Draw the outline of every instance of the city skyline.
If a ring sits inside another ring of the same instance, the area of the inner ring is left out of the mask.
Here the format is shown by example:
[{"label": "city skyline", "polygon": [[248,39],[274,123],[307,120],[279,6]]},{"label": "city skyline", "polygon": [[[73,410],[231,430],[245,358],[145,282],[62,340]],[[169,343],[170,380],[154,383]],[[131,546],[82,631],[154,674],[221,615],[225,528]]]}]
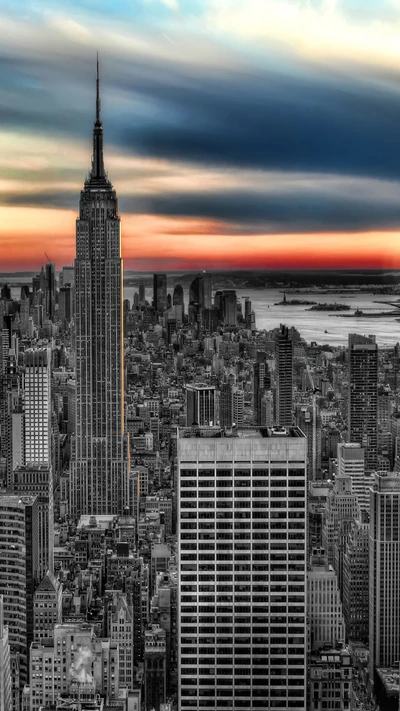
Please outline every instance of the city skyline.
[{"label": "city skyline", "polygon": [[124,257],[127,268],[146,271],[248,268],[397,268],[400,264],[397,230],[400,219],[397,155],[399,100],[396,87],[400,53],[395,41],[399,12],[391,2],[354,3],[322,2],[229,1],[155,0],[95,4],[70,1],[61,12],[48,0],[39,5],[16,2],[2,10],[2,91],[0,184],[2,188],[0,261],[4,270],[39,269],[46,251],[57,268],[72,262],[74,251],[74,223],[78,209],[77,196],[89,146],[89,96],[93,80],[95,51],[99,49],[103,76],[103,107],[108,150],[107,165],[119,194],[124,224]]},{"label": "city skyline", "polygon": [[0,14],[0,515],[0,711],[61,711],[66,708],[99,711],[322,711],[399,711],[400,692],[400,263],[399,136],[400,0],[114,0],[67,0],[62,8],[53,0],[10,0]]}]

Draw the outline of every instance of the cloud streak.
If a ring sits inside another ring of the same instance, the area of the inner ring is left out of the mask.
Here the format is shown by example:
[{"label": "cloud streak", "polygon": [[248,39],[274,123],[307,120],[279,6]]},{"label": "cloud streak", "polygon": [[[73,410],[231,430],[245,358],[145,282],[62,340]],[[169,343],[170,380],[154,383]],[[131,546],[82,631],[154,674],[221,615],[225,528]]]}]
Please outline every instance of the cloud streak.
[{"label": "cloud streak", "polygon": [[[255,0],[163,0],[118,0],[112,7],[100,0],[94,11],[92,3],[69,0],[61,12],[55,2],[36,4],[15,0],[14,9],[0,17],[0,184],[4,235],[10,227],[11,215],[19,221],[18,239],[29,227],[22,215],[36,208],[39,232],[45,230],[46,216],[65,215],[59,232],[66,246],[73,243],[73,217],[77,210],[80,190],[90,163],[91,133],[94,110],[94,50],[100,49],[106,164],[120,199],[124,222],[124,237],[130,246],[146,220],[155,232],[151,241],[153,250],[171,248],[177,260],[185,231],[203,259],[201,235],[224,236],[226,250],[234,247],[236,236],[306,235],[311,244],[314,235],[343,234],[350,243],[356,233],[395,231],[399,225],[400,79],[400,12],[393,3],[386,2],[378,19],[370,2],[357,11],[357,5],[323,1]],[[157,238],[160,220],[169,225],[162,245]],[[335,251],[334,242],[325,239],[329,260]]]}]

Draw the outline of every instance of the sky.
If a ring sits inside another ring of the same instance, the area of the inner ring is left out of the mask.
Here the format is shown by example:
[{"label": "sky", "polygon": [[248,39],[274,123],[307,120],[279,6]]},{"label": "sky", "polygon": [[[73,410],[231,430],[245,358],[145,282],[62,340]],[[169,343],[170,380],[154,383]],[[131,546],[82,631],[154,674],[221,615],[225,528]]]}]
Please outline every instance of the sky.
[{"label": "sky", "polygon": [[134,270],[400,268],[400,0],[111,0],[0,0],[0,271],[36,270],[49,259],[59,267],[72,263],[75,255],[75,228],[80,192],[90,166],[95,105],[96,51],[100,53],[101,94],[106,170],[118,194],[125,268]]}]

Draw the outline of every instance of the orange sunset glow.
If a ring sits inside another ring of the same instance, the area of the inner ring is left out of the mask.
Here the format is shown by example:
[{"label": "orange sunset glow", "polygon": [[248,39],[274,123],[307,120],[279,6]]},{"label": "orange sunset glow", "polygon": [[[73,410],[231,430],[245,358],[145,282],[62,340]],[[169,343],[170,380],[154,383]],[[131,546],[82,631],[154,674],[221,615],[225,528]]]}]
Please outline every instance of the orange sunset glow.
[{"label": "orange sunset glow", "polygon": [[119,198],[125,268],[138,271],[171,270],[400,268],[400,168],[399,93],[400,51],[391,14],[382,10],[377,24],[374,3],[349,13],[343,3],[329,2],[297,4],[289,0],[210,1],[201,6],[193,0],[144,0],[129,8],[123,1],[90,9],[72,0],[61,9],[37,8],[28,0],[22,14],[15,8],[0,12],[3,90],[0,117],[0,271],[38,270],[48,255],[58,268],[73,262],[75,255],[75,227],[80,193],[90,164],[94,101],[95,51],[100,53],[101,100],[106,168]]},{"label": "orange sunset glow", "polygon": [[[142,271],[156,269],[165,264],[171,269],[194,270],[201,268],[215,269],[347,269],[400,268],[400,241],[398,232],[370,232],[350,234],[334,233],[308,234],[268,234],[246,235],[229,234],[229,226],[217,221],[201,219],[181,219],[143,215],[122,215],[123,235],[123,255],[125,268]],[[75,226],[76,212],[69,210],[56,210],[32,208],[4,208],[0,209],[0,220],[9,236],[1,241],[1,264],[4,271],[35,270],[39,268],[46,252],[59,269],[63,264],[71,264],[75,256]],[[21,260],[21,255],[25,250],[27,255]]]}]

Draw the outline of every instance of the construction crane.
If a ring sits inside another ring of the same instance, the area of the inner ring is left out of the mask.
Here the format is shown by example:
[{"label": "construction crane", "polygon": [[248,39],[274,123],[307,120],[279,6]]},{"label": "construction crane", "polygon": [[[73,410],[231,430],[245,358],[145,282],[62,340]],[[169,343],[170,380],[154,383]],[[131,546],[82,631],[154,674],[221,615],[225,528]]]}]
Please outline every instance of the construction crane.
[{"label": "construction crane", "polygon": [[307,374],[311,388],[312,398],[312,450],[311,473],[311,477],[314,481],[316,477],[317,465],[317,405],[316,401],[317,393],[321,390],[315,386],[311,368],[308,356],[304,346],[303,347],[304,358]]}]

